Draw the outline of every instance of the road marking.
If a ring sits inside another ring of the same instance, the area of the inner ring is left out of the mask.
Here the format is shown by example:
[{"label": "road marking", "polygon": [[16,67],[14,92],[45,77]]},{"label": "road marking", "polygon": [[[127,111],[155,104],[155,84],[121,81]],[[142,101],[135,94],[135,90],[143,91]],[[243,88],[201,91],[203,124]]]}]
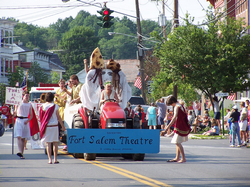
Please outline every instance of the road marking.
[{"label": "road marking", "polygon": [[[147,177],[121,168],[107,164],[104,163],[99,161],[90,161],[83,159],[78,159],[83,161],[94,165],[102,168],[113,172],[119,174],[137,181],[149,186],[160,187],[158,186],[171,187],[171,185],[168,185],[164,183]],[[59,150],[60,153],[66,154],[66,153]],[[71,155],[67,155],[69,156],[73,158],[75,158]]]}]

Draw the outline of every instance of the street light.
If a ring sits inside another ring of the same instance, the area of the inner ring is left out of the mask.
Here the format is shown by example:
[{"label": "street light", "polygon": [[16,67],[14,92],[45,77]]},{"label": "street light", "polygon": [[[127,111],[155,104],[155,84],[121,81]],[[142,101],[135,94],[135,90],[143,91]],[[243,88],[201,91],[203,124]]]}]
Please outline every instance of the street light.
[{"label": "street light", "polygon": [[134,36],[122,33],[112,32],[108,32],[109,35],[119,34],[120,35],[124,35],[130,37],[137,38],[137,36]]}]

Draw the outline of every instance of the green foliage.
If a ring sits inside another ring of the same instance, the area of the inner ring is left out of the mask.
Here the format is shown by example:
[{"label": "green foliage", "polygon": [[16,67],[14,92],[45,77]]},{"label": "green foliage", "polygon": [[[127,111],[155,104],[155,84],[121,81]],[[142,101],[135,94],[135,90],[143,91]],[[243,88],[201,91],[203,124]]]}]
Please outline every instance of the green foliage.
[{"label": "green foliage", "polygon": [[[173,95],[173,88],[174,84],[172,79],[168,77],[168,76],[165,71],[160,71],[153,79],[153,93],[151,94],[154,99],[155,100],[159,99],[159,98],[168,96],[169,95]],[[187,105],[189,105],[189,103],[193,101],[197,98],[197,94],[195,90],[190,84],[182,82],[179,82],[178,87],[178,99],[180,99],[184,100]]]},{"label": "green foliage", "polygon": [[32,24],[28,25],[29,24],[22,22],[24,23],[17,23],[17,24],[14,28],[14,34],[19,37],[15,38],[14,39],[15,42],[19,41],[23,42],[23,45],[32,49],[36,47],[38,47],[43,50],[47,49],[46,39],[48,35],[48,30],[45,28],[41,28],[37,26],[33,26]]},{"label": "green foliage", "polygon": [[7,75],[9,83],[7,84],[11,87],[15,87],[16,83],[16,82],[20,82],[19,83],[20,86],[23,81],[25,76],[25,74],[24,69],[21,67],[16,66],[15,68],[15,72],[10,72],[12,71],[8,70],[8,74]]},{"label": "green foliage", "polygon": [[49,79],[49,73],[44,72],[38,63],[36,61],[31,65],[31,69],[30,67],[28,74],[28,79],[27,84],[28,88],[35,86],[38,86],[39,82],[43,83],[47,83]]},{"label": "green foliage", "polygon": [[[205,93],[209,98],[216,93],[220,91],[227,92],[234,92],[244,90],[250,86],[248,75],[250,68],[250,61],[248,56],[250,52],[250,48],[249,44],[250,40],[250,35],[242,35],[245,31],[241,20],[238,21],[230,18],[225,18],[222,22],[217,21],[215,16],[212,12],[208,12],[208,22],[206,30],[193,24],[187,18],[186,25],[178,27],[173,33],[169,35],[165,43],[161,43],[156,49],[155,53],[159,58],[163,69],[169,77],[173,78],[178,84],[180,83],[189,84]],[[222,33],[219,35],[219,31]]]},{"label": "green foliage", "polygon": [[0,83],[0,103],[6,102],[5,101],[6,89],[6,85],[2,83]]},{"label": "green foliage", "polygon": [[92,51],[97,47],[98,39],[94,34],[94,30],[91,29],[87,27],[81,26],[77,26],[72,29],[64,34],[64,35],[61,42],[59,43],[59,47],[64,50],[63,53],[59,54],[59,56],[63,63],[67,71],[65,75],[64,74],[65,79],[69,78],[72,74],[76,74],[78,71],[83,69],[83,60],[91,55]]},{"label": "green foliage", "polygon": [[51,72],[51,83],[55,83],[54,84],[59,82],[60,78],[60,76],[58,72]]}]

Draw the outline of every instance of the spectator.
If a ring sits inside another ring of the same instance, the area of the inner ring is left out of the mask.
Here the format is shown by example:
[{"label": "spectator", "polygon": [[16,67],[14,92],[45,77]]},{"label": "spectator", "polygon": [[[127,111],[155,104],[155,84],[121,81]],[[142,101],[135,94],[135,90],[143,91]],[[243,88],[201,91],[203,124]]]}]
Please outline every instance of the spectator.
[{"label": "spectator", "polygon": [[217,120],[213,118],[211,121],[211,128],[212,126],[211,130],[208,131],[203,133],[202,135],[209,135],[207,136],[215,135],[219,135],[219,128],[217,124]]},{"label": "spectator", "polygon": [[123,110],[125,110],[125,113],[128,118],[133,118],[135,114],[134,110],[132,109],[131,104],[130,102],[127,102],[127,107]]},{"label": "spectator", "polygon": [[226,128],[229,129],[229,127],[228,123],[231,113],[230,109],[226,109],[227,114],[224,116],[224,126],[226,123]]},{"label": "spectator", "polygon": [[[165,121],[167,126],[168,125],[172,119],[173,115],[170,111],[170,109],[167,109],[166,118],[165,116],[164,123]],[[172,134],[171,133],[171,129],[173,131],[174,130],[174,126],[173,125],[168,129],[167,134],[168,135]]]},{"label": "spectator", "polygon": [[217,121],[220,131],[221,133],[221,129],[220,120],[221,114],[219,106],[219,101],[217,97],[215,97],[217,96],[213,97],[212,101],[214,105],[214,117]]},{"label": "spectator", "polygon": [[238,109],[236,105],[235,104],[232,108],[233,110],[230,116],[230,119],[232,123],[231,126],[232,135],[232,139],[230,147],[235,147],[235,140],[236,134],[238,139],[238,143],[237,147],[241,147],[241,142],[239,130],[239,126],[238,121],[240,116],[240,112],[239,114]]},{"label": "spectator", "polygon": [[204,117],[203,115],[202,121],[200,125],[201,130],[202,129],[207,127],[211,127],[211,123],[209,114],[207,110],[204,111]]},{"label": "spectator", "polygon": [[143,109],[139,106],[137,106],[137,113],[136,114],[139,118],[140,129],[142,129],[142,110],[140,109]]},{"label": "spectator", "polygon": [[54,158],[54,164],[58,164],[59,162],[57,161],[58,145],[59,138],[58,135],[59,134],[58,129],[58,121],[61,126],[63,131],[65,131],[66,130],[64,126],[63,122],[59,114],[59,107],[58,105],[53,103],[54,97],[53,93],[49,92],[47,92],[45,97],[46,103],[43,104],[40,108],[39,115],[41,124],[41,128],[40,135],[42,140],[40,141],[45,142],[46,142],[47,146],[47,152],[49,161],[48,164],[52,164],[52,157],[51,148],[53,142]]},{"label": "spectator", "polygon": [[152,129],[152,126],[155,130],[157,127],[157,110],[154,103],[152,102],[150,107],[148,108],[147,113],[148,119],[148,123],[149,129]]},{"label": "spectator", "polygon": [[194,105],[195,115],[197,117],[199,115],[200,103],[199,104],[197,100],[196,100]]},{"label": "spectator", "polygon": [[3,120],[5,129],[5,131],[7,131],[8,123],[8,116],[10,116],[11,115],[9,106],[7,106],[3,101],[3,104],[1,108],[0,106],[1,120]]},{"label": "spectator", "polygon": [[161,129],[164,129],[164,119],[166,115],[166,104],[164,102],[164,98],[160,98],[162,99],[157,100],[156,104],[158,107],[158,125],[161,125]]},{"label": "spectator", "polygon": [[246,134],[247,124],[248,112],[245,106],[245,104],[246,103],[242,102],[240,104],[241,109],[240,116],[240,123],[239,121],[240,133],[241,141],[243,146],[246,145]]},{"label": "spectator", "polygon": [[143,108],[141,108],[141,109],[142,117],[141,115],[142,121],[142,126],[141,126],[143,130],[146,122],[146,115]]},{"label": "spectator", "polygon": [[249,131],[250,127],[249,129],[250,125],[250,107],[249,100],[246,100],[245,103],[248,113],[248,117],[247,121],[248,121],[247,129],[246,133],[247,132],[246,142],[248,143],[249,141]]},{"label": "spectator", "polygon": [[194,121],[193,113],[190,109],[188,112],[188,122],[191,127]]}]

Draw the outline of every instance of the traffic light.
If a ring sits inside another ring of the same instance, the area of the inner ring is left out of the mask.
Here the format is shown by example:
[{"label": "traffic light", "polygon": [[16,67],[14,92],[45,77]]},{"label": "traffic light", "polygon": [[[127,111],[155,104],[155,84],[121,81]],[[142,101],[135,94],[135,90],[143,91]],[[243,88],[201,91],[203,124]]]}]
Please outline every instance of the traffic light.
[{"label": "traffic light", "polygon": [[96,11],[102,16],[100,16],[97,18],[103,22],[97,22],[98,25],[104,28],[109,28],[115,23],[111,22],[111,18],[112,19],[115,17],[109,15],[115,11],[111,10],[106,7],[105,7],[100,11]]}]

